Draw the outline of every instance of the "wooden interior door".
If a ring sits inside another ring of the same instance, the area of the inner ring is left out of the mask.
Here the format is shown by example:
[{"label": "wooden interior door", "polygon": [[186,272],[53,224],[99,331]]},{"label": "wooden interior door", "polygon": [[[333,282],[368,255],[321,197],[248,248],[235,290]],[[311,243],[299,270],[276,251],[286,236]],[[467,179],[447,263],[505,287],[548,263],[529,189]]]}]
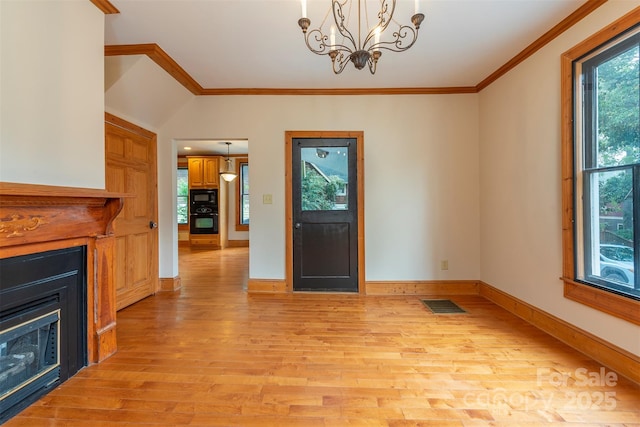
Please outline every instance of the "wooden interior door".
[{"label": "wooden interior door", "polygon": [[125,199],[124,206],[114,223],[116,241],[114,266],[117,310],[121,309],[155,293],[158,289],[158,249],[157,214],[156,139],[156,135],[107,113],[105,132],[106,190],[127,193],[133,196]]}]

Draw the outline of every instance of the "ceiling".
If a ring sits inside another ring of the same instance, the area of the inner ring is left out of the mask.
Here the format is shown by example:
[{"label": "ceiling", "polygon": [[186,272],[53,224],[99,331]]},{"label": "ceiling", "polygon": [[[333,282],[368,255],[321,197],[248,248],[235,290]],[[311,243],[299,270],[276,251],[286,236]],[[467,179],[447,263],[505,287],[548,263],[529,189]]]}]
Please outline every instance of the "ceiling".
[{"label": "ceiling", "polygon": [[[226,142],[232,142],[229,146],[229,156],[243,156],[248,154],[248,140],[227,139],[223,140],[199,139],[191,139],[189,140],[177,140],[177,152],[178,156],[216,155],[227,156],[227,147]],[[190,149],[186,149],[185,147],[190,147]]]},{"label": "ceiling", "polygon": [[[426,15],[415,45],[403,53],[383,52],[374,76],[367,69],[357,70],[350,64],[339,76],[332,73],[330,57],[317,55],[308,50],[297,22],[301,15],[300,0],[110,0],[120,13],[106,15],[105,30],[105,45],[114,45],[155,43],[205,89],[252,88],[316,89],[367,88],[421,88],[474,87],[586,2],[586,0],[419,0],[420,11]],[[316,29],[329,11],[329,0],[306,0],[311,27]],[[407,25],[414,10],[414,0],[398,0],[394,20]],[[381,0],[368,0],[371,12]]]}]

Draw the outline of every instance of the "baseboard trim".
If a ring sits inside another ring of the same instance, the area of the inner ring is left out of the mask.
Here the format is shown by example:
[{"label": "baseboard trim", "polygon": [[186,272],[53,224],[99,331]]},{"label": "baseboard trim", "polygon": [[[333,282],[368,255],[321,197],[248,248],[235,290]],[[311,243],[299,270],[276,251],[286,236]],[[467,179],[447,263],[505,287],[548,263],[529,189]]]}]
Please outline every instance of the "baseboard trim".
[{"label": "baseboard trim", "polygon": [[247,290],[250,293],[286,293],[288,292],[285,280],[273,279],[248,279]]},{"label": "baseboard trim", "polygon": [[181,280],[179,276],[171,278],[159,278],[160,284],[160,292],[173,292],[179,290],[181,287]]},{"label": "baseboard trim", "polygon": [[600,338],[557,317],[519,299],[484,282],[480,282],[479,289],[479,295],[502,307],[511,313],[521,318],[529,323],[607,367],[637,384],[640,384],[640,357]]},{"label": "baseboard trim", "polygon": [[249,240],[230,240],[228,242],[228,246],[226,247],[249,247]]},{"label": "baseboard trim", "polygon": [[366,295],[427,295],[431,296],[436,295],[478,295],[479,291],[479,282],[475,280],[464,280],[460,281],[366,281]]}]

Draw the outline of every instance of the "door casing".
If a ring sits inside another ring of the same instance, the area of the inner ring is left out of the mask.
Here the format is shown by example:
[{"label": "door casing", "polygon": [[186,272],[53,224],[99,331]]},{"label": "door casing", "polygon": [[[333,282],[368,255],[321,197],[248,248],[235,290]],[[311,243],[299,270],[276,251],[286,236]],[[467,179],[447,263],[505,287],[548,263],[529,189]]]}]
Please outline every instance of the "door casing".
[{"label": "door casing", "polygon": [[292,146],[294,138],[355,138],[357,146],[356,154],[357,172],[357,206],[358,228],[357,246],[358,258],[358,294],[366,294],[365,279],[365,255],[364,250],[365,246],[364,235],[364,133],[360,131],[285,131],[285,213],[286,217],[285,226],[286,245],[285,258],[286,275],[285,279],[287,292],[293,292],[293,218],[292,195]]}]

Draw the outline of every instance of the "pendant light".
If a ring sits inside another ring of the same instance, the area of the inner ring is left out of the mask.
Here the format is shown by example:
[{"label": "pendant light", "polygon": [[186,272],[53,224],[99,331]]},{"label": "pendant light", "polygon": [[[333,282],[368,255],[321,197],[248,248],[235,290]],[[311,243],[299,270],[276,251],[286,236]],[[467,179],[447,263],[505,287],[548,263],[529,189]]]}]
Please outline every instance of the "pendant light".
[{"label": "pendant light", "polygon": [[231,168],[231,161],[229,155],[229,148],[231,144],[231,142],[224,142],[227,146],[227,156],[225,160],[225,164],[226,164],[224,172],[220,172],[220,175],[225,182],[230,182],[234,180],[237,176],[237,174]]}]

